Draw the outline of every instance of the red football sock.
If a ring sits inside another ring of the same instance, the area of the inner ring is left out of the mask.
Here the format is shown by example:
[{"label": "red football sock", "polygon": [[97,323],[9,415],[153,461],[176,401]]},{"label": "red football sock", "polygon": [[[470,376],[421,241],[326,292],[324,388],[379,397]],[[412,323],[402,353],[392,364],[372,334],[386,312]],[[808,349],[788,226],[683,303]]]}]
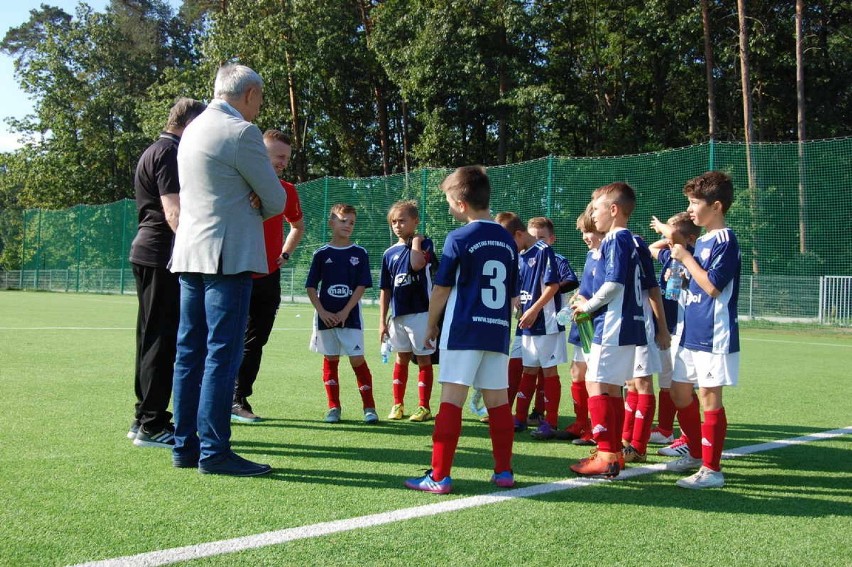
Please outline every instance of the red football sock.
[{"label": "red football sock", "polygon": [[717,410],[706,410],[704,413],[704,423],[702,426],[702,455],[703,465],[715,471],[719,471],[721,456],[726,435],[727,427],[726,413],[724,407]]},{"label": "red football sock", "polygon": [[392,388],[394,404],[400,404],[404,403],[404,399],[408,377],[408,364],[402,364],[398,363],[394,363]]},{"label": "red football sock", "polygon": [[673,434],[674,420],[676,409],[671,399],[669,390],[660,390],[658,396],[658,420],[657,427],[662,435],[668,436]]},{"label": "red football sock", "polygon": [[561,398],[561,384],[559,375],[557,374],[543,379],[544,385],[544,391],[545,413],[547,423],[554,428],[558,428],[558,422],[559,406]]},{"label": "red football sock", "polygon": [[624,399],[620,396],[611,396],[609,400],[612,428],[608,427],[610,436],[611,452],[618,452],[623,450],[621,435],[623,431],[625,418],[624,407]]},{"label": "red football sock", "polygon": [[537,375],[533,374],[523,373],[521,378],[520,387],[517,396],[515,410],[515,418],[520,421],[526,424],[531,399],[534,393],[537,379]]},{"label": "red football sock", "polygon": [[419,405],[431,410],[430,402],[433,385],[433,369],[432,365],[419,368],[418,380]]},{"label": "red football sock", "polygon": [[537,379],[534,408],[534,411],[540,415],[544,414],[546,410],[546,396],[544,378],[543,369],[540,368],[537,375]]},{"label": "red football sock", "polygon": [[571,389],[572,397],[576,419],[576,422],[586,426],[583,428],[588,428],[589,420],[589,398],[587,389],[584,381],[582,382],[572,382]]},{"label": "red football sock", "polygon": [[492,443],[492,452],[494,460],[494,469],[495,473],[503,472],[508,470],[512,470],[512,451],[514,435],[514,428],[510,405],[505,404],[498,407],[488,409],[489,421],[489,431]]},{"label": "red football sock", "polygon": [[522,358],[510,358],[508,365],[508,397],[510,408],[514,405],[516,395],[519,389],[523,370]]},{"label": "red football sock", "polygon": [[628,390],[623,409],[624,417],[623,427],[621,435],[621,439],[627,442],[631,442],[633,437],[633,431],[635,415],[639,395],[637,391]]},{"label": "red football sock", "polygon": [[650,436],[651,428],[653,422],[656,403],[654,394],[639,394],[636,409],[631,445],[639,453],[644,455],[647,451],[647,444]]},{"label": "red football sock", "polygon": [[612,426],[610,415],[611,411],[610,396],[602,395],[588,397],[589,412],[591,416],[592,436],[596,442],[599,450],[606,452],[612,452],[612,447],[608,428]]},{"label": "red football sock", "polygon": [[450,474],[451,469],[462,426],[462,411],[460,407],[445,402],[440,404],[440,408],[435,420],[435,424],[432,438],[433,442],[432,463],[432,479],[440,481]]},{"label": "red football sock", "polygon": [[681,430],[688,440],[689,450],[690,455],[694,458],[702,458],[701,435],[701,422],[698,398],[693,395],[690,404],[677,410],[677,417]]},{"label": "red football sock", "polygon": [[353,369],[355,373],[358,387],[362,400],[363,408],[375,408],[375,403],[372,390],[372,377],[368,366],[366,362]]},{"label": "red football sock", "polygon": [[334,407],[341,408],[339,393],[339,382],[338,371],[339,359],[331,360],[323,358],[323,380],[327,396],[329,409]]}]

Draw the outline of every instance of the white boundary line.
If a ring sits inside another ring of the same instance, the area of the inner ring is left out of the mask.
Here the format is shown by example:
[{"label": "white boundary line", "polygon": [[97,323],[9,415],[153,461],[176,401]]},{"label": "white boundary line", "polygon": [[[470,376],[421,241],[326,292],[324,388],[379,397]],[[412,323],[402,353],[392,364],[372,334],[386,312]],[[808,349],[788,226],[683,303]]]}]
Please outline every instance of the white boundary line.
[{"label": "white boundary line", "polygon": [[[612,481],[603,479],[576,478],[483,495],[454,499],[436,503],[358,517],[279,530],[248,536],[150,552],[81,564],[76,567],[155,566],[231,553],[348,531],[493,504],[519,498],[525,498]],[[852,425],[844,428],[821,432],[799,437],[741,447],[723,453],[724,458],[732,458],[852,434]],[[625,480],[666,470],[667,462],[626,469],[615,480]]]}]

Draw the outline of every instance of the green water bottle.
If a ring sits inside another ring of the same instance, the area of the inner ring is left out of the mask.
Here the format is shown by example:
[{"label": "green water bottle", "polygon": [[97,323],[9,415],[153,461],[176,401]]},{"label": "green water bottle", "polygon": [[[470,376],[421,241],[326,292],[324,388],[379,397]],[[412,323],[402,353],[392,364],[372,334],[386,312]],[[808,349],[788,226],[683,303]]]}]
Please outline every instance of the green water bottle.
[{"label": "green water bottle", "polygon": [[581,312],[577,314],[575,321],[577,326],[583,352],[586,354],[590,353],[594,332],[594,326],[592,322],[592,318],[589,313]]}]

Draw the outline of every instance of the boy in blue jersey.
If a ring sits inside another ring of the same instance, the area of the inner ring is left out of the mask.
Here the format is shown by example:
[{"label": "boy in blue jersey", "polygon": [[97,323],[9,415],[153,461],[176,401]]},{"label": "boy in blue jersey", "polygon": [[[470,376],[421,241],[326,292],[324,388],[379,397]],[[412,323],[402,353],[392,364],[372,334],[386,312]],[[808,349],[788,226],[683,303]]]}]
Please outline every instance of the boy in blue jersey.
[{"label": "boy in blue jersey", "polygon": [[645,462],[648,442],[650,435],[656,407],[653,385],[653,375],[662,372],[661,350],[667,352],[670,346],[671,338],[666,321],[660,288],[655,276],[653,258],[648,246],[640,236],[634,234],[633,238],[638,256],[641,271],[640,280],[643,314],[647,345],[636,347],[633,377],[627,384],[627,395],[624,406],[625,416],[622,433],[625,462]]},{"label": "boy in blue jersey", "polygon": [[404,416],[404,399],[408,377],[408,369],[413,352],[419,368],[418,381],[419,406],[409,420],[415,422],[424,422],[432,419],[430,400],[433,381],[432,355],[436,348],[425,345],[425,337],[428,321],[428,308],[432,285],[430,269],[433,264],[434,248],[431,240],[416,233],[419,216],[416,201],[397,201],[389,210],[388,221],[394,233],[398,238],[398,242],[386,250],[383,256],[380,280],[380,309],[379,338],[382,342],[388,337],[393,350],[397,353],[393,371],[393,394],[394,404],[388,416],[389,420],[401,420]]},{"label": "boy in blue jersey", "polygon": [[[547,422],[554,427],[542,426],[541,422],[545,413],[546,397],[544,376],[543,371],[539,370],[536,384],[534,409],[530,414],[527,420],[527,425],[539,427],[537,431],[531,432],[531,436],[536,439],[545,440],[554,438],[556,433],[555,424]],[[560,282],[559,292],[562,298],[562,306],[567,305],[567,293],[576,289],[579,285],[578,279],[568,259],[553,250]],[[545,242],[552,247],[557,240],[553,223],[548,217],[535,217],[528,220],[527,225],[527,231],[534,237]]]},{"label": "boy in blue jersey", "polygon": [[[585,380],[587,369],[586,356],[582,349],[579,332],[576,322],[572,322],[571,328],[568,334],[568,342],[573,345],[573,354],[571,368],[572,383],[571,392],[576,421],[564,429],[556,432],[556,439],[569,440],[578,445],[594,445],[589,417],[588,396]],[[583,241],[589,249],[586,255],[582,276],[576,297],[587,300],[593,296],[592,285],[600,257],[600,245],[606,234],[597,230],[593,218],[593,203],[590,202],[582,214],[577,218],[576,227],[581,233]]]},{"label": "boy in blue jersey", "polygon": [[593,296],[586,301],[581,297],[571,305],[576,317],[581,313],[592,314],[595,330],[593,341],[587,361],[586,383],[589,395],[589,405],[593,435],[598,447],[596,452],[569,468],[578,475],[616,477],[624,466],[621,439],[624,415],[621,391],[626,382],[633,377],[635,348],[646,344],[646,340],[639,282],[640,268],[633,236],[626,227],[635,205],[635,191],[626,183],[616,182],[597,189],[593,194],[593,217],[597,230],[607,233],[601,244],[601,256],[592,285]]},{"label": "boy in blue jersey", "polygon": [[[662,370],[659,374],[658,413],[657,426],[652,429],[649,440],[650,444],[668,445],[658,450],[659,455],[678,457],[688,454],[688,439],[683,435],[674,440],[674,422],[676,411],[670,395],[673,371],[673,358],[678,346],[683,324],[683,292],[678,300],[663,298],[664,309],[667,323],[672,338],[670,351],[661,351]],[[694,252],[694,245],[701,232],[701,228],[695,225],[686,211],[672,216],[664,224],[652,216],[651,229],[665,237],[649,245],[652,255],[661,265],[659,284],[662,289],[666,287],[670,274],[672,262],[670,249],[674,232],[678,232],[684,241],[690,254]]]},{"label": "boy in blue jersey", "polygon": [[514,432],[507,392],[507,363],[513,303],[517,303],[518,265],[517,248],[511,236],[490,218],[489,207],[491,189],[485,169],[480,166],[459,167],[442,182],[441,189],[445,194],[451,216],[467,225],[450,232],[445,241],[429,307],[428,345],[434,345],[438,335],[438,324],[442,313],[446,311],[440,337],[441,362],[440,366],[441,400],[433,435],[432,466],[425,476],[406,480],[407,488],[441,494],[449,493],[453,487],[450,473],[461,431],[461,412],[471,386],[481,390],[488,413],[494,467],[491,481],[501,488],[515,485],[511,463]]},{"label": "boy in blue jersey", "polygon": [[[734,191],[730,177],[721,172],[711,171],[692,180],[683,190],[689,202],[687,211],[696,225],[705,228],[705,234],[697,240],[693,255],[678,238],[671,249],[671,257],[682,262],[690,277],[689,286],[685,293],[684,328],[676,356],[671,394],[682,430],[690,441],[688,454],[667,465],[669,470],[684,471],[700,467],[697,473],[676,482],[679,487],[698,489],[724,486],[720,463],[727,427],[726,413],[722,402],[722,387],[736,385],[738,381],[740,352],[737,311],[741,264],[740,250],[734,232],[725,224],[725,216],[733,201]],[[702,425],[698,405],[692,394],[695,383],[699,389],[699,396],[704,412],[704,421]]]},{"label": "boy in blue jersey", "polygon": [[557,365],[567,362],[567,350],[563,326],[556,321],[556,313],[561,309],[560,276],[554,253],[549,245],[531,234],[515,213],[505,212],[497,215],[495,220],[512,235],[519,251],[520,313],[516,334],[521,336],[521,351],[523,370],[515,408],[515,429],[520,430],[526,425],[529,408],[535,389],[539,371],[543,370],[545,386],[545,422],[539,426],[549,439],[554,437],[558,419],[558,408],[561,392]]},{"label": "boy in blue jersey", "polygon": [[379,422],[372,391],[372,377],[364,356],[363,319],[360,307],[360,301],[366,289],[372,285],[368,254],[365,249],[351,242],[357,213],[353,206],[340,203],[331,207],[328,224],[332,234],[331,241],[317,250],[313,256],[306,282],[306,292],[316,311],[310,346],[311,350],[323,354],[323,379],[328,399],[328,409],[323,420],[328,423],[338,423],[341,418],[338,366],[340,355],[348,356],[355,375],[362,400],[365,423],[372,424]]}]

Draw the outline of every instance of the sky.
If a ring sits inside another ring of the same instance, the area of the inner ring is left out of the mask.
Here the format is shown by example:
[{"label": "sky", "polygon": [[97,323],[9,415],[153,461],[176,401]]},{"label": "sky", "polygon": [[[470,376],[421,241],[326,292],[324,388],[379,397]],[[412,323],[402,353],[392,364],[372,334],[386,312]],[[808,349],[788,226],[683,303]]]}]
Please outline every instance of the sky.
[{"label": "sky", "polygon": [[[0,152],[12,151],[21,145],[17,140],[18,135],[9,132],[6,122],[6,117],[22,118],[33,111],[33,103],[24,92],[20,90],[14,76],[14,68],[13,59],[5,54],[0,54],[0,101],[4,101],[0,109]],[[19,26],[29,20],[30,11],[39,9],[41,4],[46,4],[58,7],[73,15],[80,0],[1,0],[0,5],[0,37],[5,36],[6,32],[11,28]],[[109,0],[85,0],[95,11],[103,11]],[[168,0],[174,8],[180,5],[180,0]]]}]

